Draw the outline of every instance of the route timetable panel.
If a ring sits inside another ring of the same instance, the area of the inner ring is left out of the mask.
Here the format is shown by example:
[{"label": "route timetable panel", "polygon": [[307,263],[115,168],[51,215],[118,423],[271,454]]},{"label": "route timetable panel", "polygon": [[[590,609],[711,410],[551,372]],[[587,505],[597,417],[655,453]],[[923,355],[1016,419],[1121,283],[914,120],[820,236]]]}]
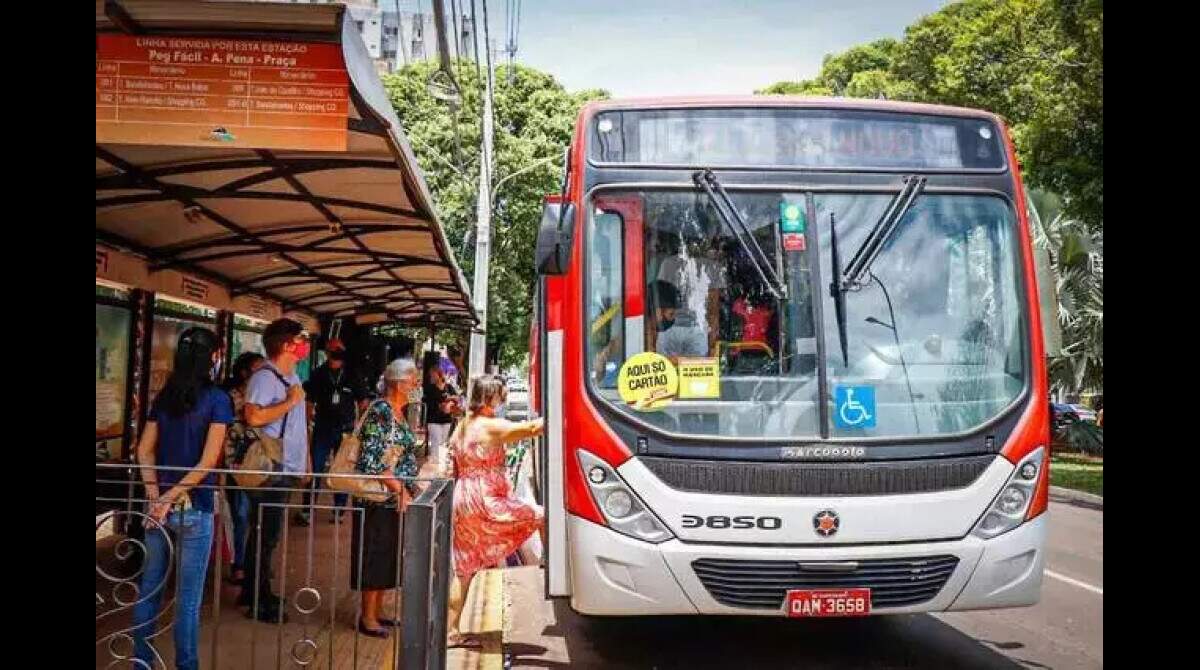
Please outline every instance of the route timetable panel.
[{"label": "route timetable panel", "polygon": [[114,143],[330,151],[346,151],[349,83],[340,45],[252,40],[158,37],[106,34],[97,36],[96,97],[97,143]]}]

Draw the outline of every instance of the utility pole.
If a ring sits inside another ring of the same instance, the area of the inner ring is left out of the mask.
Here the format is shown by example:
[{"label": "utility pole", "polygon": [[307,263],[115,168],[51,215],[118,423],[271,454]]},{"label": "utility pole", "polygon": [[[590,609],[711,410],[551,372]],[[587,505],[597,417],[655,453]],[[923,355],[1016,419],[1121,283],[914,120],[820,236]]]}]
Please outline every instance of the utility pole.
[{"label": "utility pole", "polygon": [[473,292],[476,310],[480,320],[480,328],[472,333],[470,342],[469,377],[473,378],[485,372],[487,317],[489,278],[492,198],[491,193],[491,178],[493,143],[493,114],[492,105],[494,70],[494,63],[490,56],[491,44],[485,44],[489,51],[486,87],[483,103],[482,137],[479,185],[477,204],[477,218],[474,278]]}]

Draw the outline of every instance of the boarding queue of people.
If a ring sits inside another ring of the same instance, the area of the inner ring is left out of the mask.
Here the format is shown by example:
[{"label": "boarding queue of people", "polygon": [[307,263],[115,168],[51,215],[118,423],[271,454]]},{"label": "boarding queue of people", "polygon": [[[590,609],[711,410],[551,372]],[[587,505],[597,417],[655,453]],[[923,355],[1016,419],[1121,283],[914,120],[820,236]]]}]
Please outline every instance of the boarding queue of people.
[{"label": "boarding queue of people", "polygon": [[[512,423],[502,417],[507,388],[502,377],[486,374],[471,380],[465,395],[461,391],[461,357],[426,356],[422,366],[406,357],[388,363],[376,389],[347,373],[345,345],[334,338],[325,343],[326,360],[302,383],[297,373],[297,364],[308,359],[312,339],[299,322],[284,318],[270,323],[262,334],[265,354],[243,353],[223,376],[224,352],[216,332],[193,326],[179,336],[168,381],[154,399],[136,450],[147,502],[145,564],[138,586],[146,596],[134,608],[133,636],[136,657],[150,667],[157,652],[151,648],[166,588],[156,588],[167,578],[173,553],[177,568],[174,625],[176,667],[198,669],[200,612],[218,515],[216,468],[230,468],[223,489],[232,523],[232,567],[226,582],[242,587],[236,603],[251,618],[271,623],[289,620],[283,598],[272,586],[273,560],[294,492],[302,491],[293,523],[304,527],[317,520],[307,511],[316,507],[335,456],[355,436],[354,472],[379,477],[387,496],[382,500],[331,492],[329,523],[337,523],[348,508],[361,512],[351,514],[351,588],[361,592],[357,631],[370,637],[389,637],[399,622],[384,615],[383,594],[400,586],[400,516],[419,491],[418,478],[426,462],[437,466],[432,473],[457,479],[453,504],[453,579],[449,600],[448,645],[475,646],[478,642],[462,634],[457,623],[471,579],[482,569],[500,565],[543,525],[544,510],[515,496],[505,463],[507,446],[542,433],[542,419]],[[233,467],[261,457],[273,474],[254,480],[236,478]],[[423,409],[426,436],[423,442],[409,420],[414,405]]]}]

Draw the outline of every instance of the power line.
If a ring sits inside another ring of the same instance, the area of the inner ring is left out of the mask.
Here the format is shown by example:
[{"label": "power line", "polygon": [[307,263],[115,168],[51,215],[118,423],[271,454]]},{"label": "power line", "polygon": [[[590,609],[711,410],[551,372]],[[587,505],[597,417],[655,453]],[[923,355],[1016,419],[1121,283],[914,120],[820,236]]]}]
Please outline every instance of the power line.
[{"label": "power line", "polygon": [[[488,79],[491,80],[492,64],[492,44],[490,38],[489,25],[490,24],[487,5],[487,0],[481,0],[483,9],[484,19],[485,43],[485,50],[486,64],[489,72]],[[493,117],[492,121],[494,122],[494,95],[490,86],[487,93],[489,100],[489,105],[493,111]]]},{"label": "power line", "polygon": [[521,4],[521,0],[507,0],[506,11],[506,43],[505,48],[508,55],[510,65],[512,64],[519,47],[519,37]]},{"label": "power line", "polygon": [[473,59],[475,63],[477,72],[477,77],[482,81],[482,74],[479,59],[479,43],[478,36],[479,28],[476,13],[476,0],[471,0],[471,18],[473,45]]},{"label": "power line", "polygon": [[518,48],[521,5],[521,0],[506,0],[506,36],[505,51],[508,57],[508,67],[505,78],[510,85],[513,81],[515,68],[514,69],[515,58]]},{"label": "power line", "polygon": [[462,53],[460,15],[458,8],[457,0],[450,0],[452,16],[452,26],[454,31],[455,59],[456,61],[462,58]]}]

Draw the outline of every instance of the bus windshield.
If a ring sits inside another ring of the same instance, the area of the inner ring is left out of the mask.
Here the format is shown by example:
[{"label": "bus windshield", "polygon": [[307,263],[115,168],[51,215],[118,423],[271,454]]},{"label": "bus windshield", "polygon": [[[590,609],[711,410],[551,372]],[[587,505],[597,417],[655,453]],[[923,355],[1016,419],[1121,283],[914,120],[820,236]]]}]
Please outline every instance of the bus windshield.
[{"label": "bus windshield", "polygon": [[[600,398],[635,419],[672,434],[742,438],[791,439],[933,436],[964,432],[989,421],[1017,400],[1026,386],[1028,371],[1025,330],[1021,309],[1015,220],[1008,202],[996,196],[923,193],[899,222],[859,288],[845,292],[847,356],[843,361],[831,292],[830,225],[835,225],[842,259],[857,248],[888,206],[891,194],[728,190],[729,196],[747,227],[731,229],[702,190],[605,191],[595,197],[587,226],[587,347],[589,383]],[[657,352],[678,369],[703,370],[700,387],[681,375],[676,397],[651,409],[622,401],[617,382],[624,362],[642,352]],[[642,317],[626,318],[627,305],[643,304]],[[783,292],[768,285],[772,274],[781,281]],[[756,242],[763,254],[749,253]]]}]

